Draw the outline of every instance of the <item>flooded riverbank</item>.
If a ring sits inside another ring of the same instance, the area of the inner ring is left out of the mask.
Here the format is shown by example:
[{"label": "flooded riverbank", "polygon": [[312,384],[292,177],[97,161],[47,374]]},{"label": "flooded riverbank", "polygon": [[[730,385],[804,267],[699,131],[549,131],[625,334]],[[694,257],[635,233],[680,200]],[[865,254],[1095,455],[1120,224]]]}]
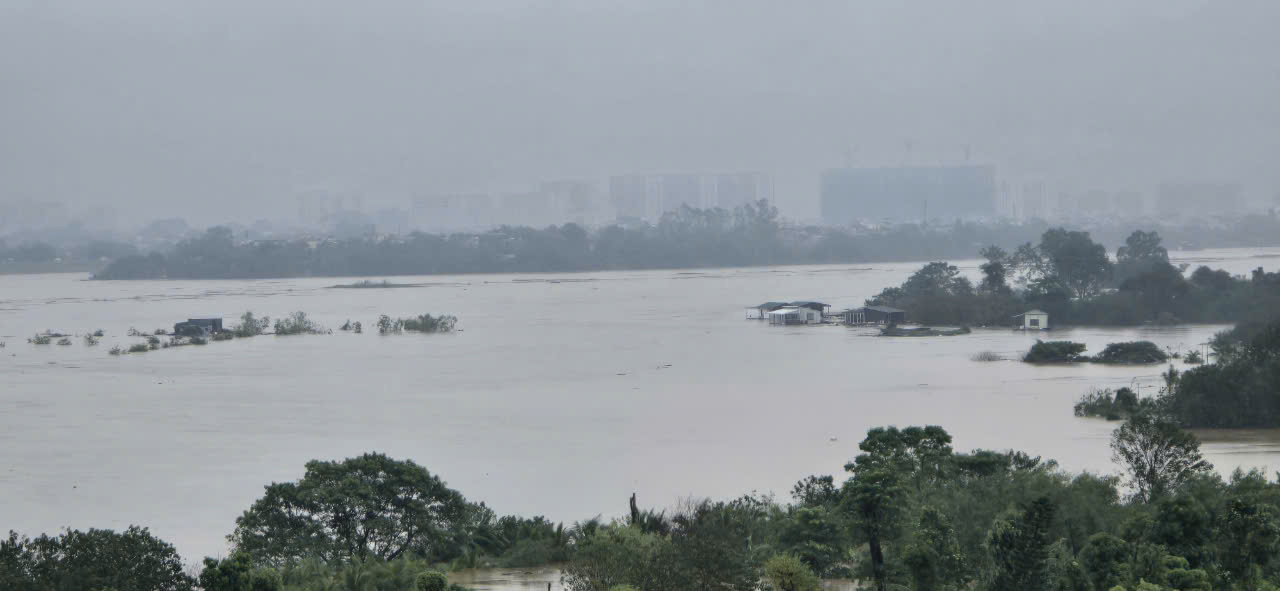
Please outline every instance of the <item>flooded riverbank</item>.
[{"label": "flooded riverbank", "polygon": [[[956,449],[1015,448],[1058,460],[1065,469],[1114,473],[1107,441],[1115,423],[1072,417],[1071,406],[1088,388],[1132,385],[1146,397],[1156,392],[1164,366],[1032,366],[1014,361],[974,362],[973,355],[990,350],[1012,360],[1037,336],[995,328],[952,337],[884,339],[870,331],[833,326],[777,327],[743,319],[742,307],[768,300],[819,300],[838,307],[855,305],[919,267],[909,264],[387,279],[429,286],[399,289],[327,289],[342,280],[90,282],[75,274],[0,277],[1,440],[6,467],[0,474],[0,522],[22,533],[142,524],[176,545],[188,560],[226,553],[225,536],[267,482],[298,479],[306,460],[342,458],[373,450],[420,462],[471,498],[499,511],[566,521],[624,515],[632,491],[647,506],[665,507],[691,495],[728,498],[753,490],[785,495],[794,481],[812,473],[839,473],[869,426],[938,423],[954,434]],[[330,329],[350,318],[370,327],[378,315],[454,314],[461,332],[442,335],[350,334],[255,338],[112,357],[107,348],[128,341],[127,328],[154,329],[191,317],[223,316],[231,323],[244,310],[277,317],[299,309]],[[1181,352],[1201,346],[1220,326],[1061,329],[1052,337],[1081,341],[1095,353],[1109,342],[1145,339]],[[1237,467],[1279,468],[1280,443],[1270,433],[1206,434],[1205,453],[1223,473]],[[100,327],[107,333],[97,347],[28,345],[25,337],[46,329],[79,333]],[[1237,273],[1257,266],[1271,251],[1201,251],[1193,256]]]}]

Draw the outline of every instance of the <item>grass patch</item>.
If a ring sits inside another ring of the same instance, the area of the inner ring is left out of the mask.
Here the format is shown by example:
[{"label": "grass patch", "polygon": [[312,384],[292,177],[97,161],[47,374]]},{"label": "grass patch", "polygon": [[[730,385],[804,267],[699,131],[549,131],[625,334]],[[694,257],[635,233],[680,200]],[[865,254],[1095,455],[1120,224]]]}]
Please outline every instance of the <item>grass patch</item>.
[{"label": "grass patch", "polygon": [[971,361],[984,362],[995,362],[1004,360],[1004,357],[993,351],[982,351],[971,356]]}]

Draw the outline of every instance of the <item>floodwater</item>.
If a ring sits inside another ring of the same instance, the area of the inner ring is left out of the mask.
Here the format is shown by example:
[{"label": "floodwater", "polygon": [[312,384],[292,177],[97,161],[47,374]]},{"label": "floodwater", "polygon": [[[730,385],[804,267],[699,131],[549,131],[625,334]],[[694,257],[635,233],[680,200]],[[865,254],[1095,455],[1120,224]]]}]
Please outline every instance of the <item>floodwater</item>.
[{"label": "floodwater", "polygon": [[[388,278],[422,287],[394,289],[327,289],[353,279],[94,282],[79,274],[0,276],[0,423],[0,526],[31,534],[72,528],[148,526],[191,560],[226,553],[225,535],[268,482],[298,479],[307,459],[338,459],[373,450],[416,460],[474,500],[483,500],[500,512],[567,520],[625,515],[632,491],[644,506],[666,507],[687,496],[732,497],[752,490],[786,495],[793,482],[812,473],[839,473],[868,428],[880,425],[940,424],[954,435],[956,449],[1013,448],[1058,460],[1065,469],[1113,473],[1107,439],[1115,423],[1072,417],[1072,403],[1090,388],[1135,385],[1143,395],[1154,395],[1164,367],[1032,366],[1014,361],[974,362],[969,357],[987,349],[1013,358],[1030,347],[1036,336],[1007,330],[979,330],[962,337],[878,339],[872,331],[831,326],[779,328],[744,319],[743,307],[769,300],[817,299],[838,308],[859,304],[885,286],[899,284],[919,263],[702,270]],[[257,338],[111,357],[109,347],[137,342],[126,330],[165,328],[186,317],[223,316],[231,323],[245,310],[275,317],[300,309],[331,329],[348,319],[362,321],[366,333]],[[1206,433],[1206,454],[1221,470],[1280,467],[1280,435],[1257,432]],[[1183,352],[1200,346],[1222,326],[1139,327],[1056,330],[1052,337],[1082,341],[1096,352],[1111,341],[1147,339]],[[381,315],[455,314],[461,331],[453,334],[378,336],[371,327]],[[1243,272],[1280,261],[1280,249],[1177,252],[1173,258]],[[42,330],[81,333],[102,327],[108,334],[97,347],[28,344],[25,337]],[[478,589],[535,589],[546,580],[490,571]]]}]

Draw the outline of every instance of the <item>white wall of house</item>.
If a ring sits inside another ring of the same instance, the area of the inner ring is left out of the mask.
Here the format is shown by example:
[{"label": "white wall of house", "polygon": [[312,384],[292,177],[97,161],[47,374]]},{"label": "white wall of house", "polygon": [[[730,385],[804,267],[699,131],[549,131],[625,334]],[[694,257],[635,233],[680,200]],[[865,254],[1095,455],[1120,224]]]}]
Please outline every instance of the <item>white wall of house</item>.
[{"label": "white wall of house", "polygon": [[1026,330],[1043,330],[1048,328],[1048,314],[1042,313],[1029,313],[1023,315],[1023,328]]}]

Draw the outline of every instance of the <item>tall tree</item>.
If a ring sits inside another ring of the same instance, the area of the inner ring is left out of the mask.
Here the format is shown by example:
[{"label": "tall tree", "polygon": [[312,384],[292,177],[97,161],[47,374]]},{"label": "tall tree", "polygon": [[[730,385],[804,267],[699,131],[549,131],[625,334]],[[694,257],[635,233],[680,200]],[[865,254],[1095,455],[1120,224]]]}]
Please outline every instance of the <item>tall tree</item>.
[{"label": "tall tree", "polygon": [[1055,507],[1048,497],[1040,497],[1029,504],[1016,516],[996,521],[989,534],[987,543],[994,567],[989,590],[994,591],[1018,591],[1046,589],[1049,581],[1049,553],[1050,547],[1049,530],[1054,518]]},{"label": "tall tree", "polygon": [[980,252],[981,256],[988,261],[979,266],[984,276],[980,285],[980,290],[987,293],[1002,294],[1009,293],[1008,277],[1011,265],[1011,257],[1005,250],[997,246],[992,245],[985,248]]},{"label": "tall tree", "polygon": [[406,555],[444,561],[453,558],[465,545],[473,509],[458,492],[447,487],[441,479],[411,461],[398,461],[376,452],[338,462],[308,461],[303,478],[296,483],[274,483],[266,487],[266,494],[237,519],[237,526],[230,538],[237,550],[246,552],[259,562],[276,564],[313,556],[328,562],[371,559],[392,560]]},{"label": "tall tree", "polygon": [[1198,439],[1191,433],[1182,429],[1171,421],[1145,413],[1141,413],[1130,417],[1119,429],[1113,432],[1111,444],[1113,460],[1124,466],[1140,500],[1147,502],[1158,500],[1197,474],[1211,470],[1213,465],[1203,459]]},{"label": "tall tree", "polygon": [[1088,232],[1078,231],[1069,231],[1062,228],[1054,228],[1043,233],[1038,249],[1042,261],[1041,266],[1047,269],[1050,281],[1067,288],[1076,299],[1089,299],[1096,295],[1107,281],[1111,278],[1112,264],[1108,257],[1104,246],[1093,241]]}]

